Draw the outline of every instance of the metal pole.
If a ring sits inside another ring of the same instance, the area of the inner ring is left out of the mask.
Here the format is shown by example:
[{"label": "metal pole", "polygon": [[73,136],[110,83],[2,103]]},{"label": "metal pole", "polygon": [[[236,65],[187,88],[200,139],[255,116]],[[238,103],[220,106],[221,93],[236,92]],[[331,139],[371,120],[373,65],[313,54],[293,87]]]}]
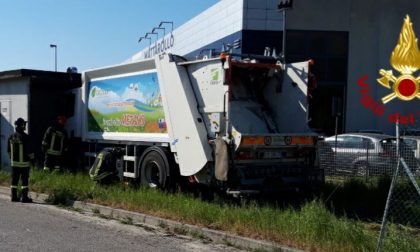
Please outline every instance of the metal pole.
[{"label": "metal pole", "polygon": [[399,170],[400,159],[399,156],[399,121],[397,121],[396,124],[396,135],[397,141],[396,145],[397,166],[393,175],[393,179],[392,179],[387,199],[386,203],[380,232],[380,236],[379,236],[377,245],[376,252],[380,252],[382,248],[383,241],[386,229],[387,220],[390,204],[392,197],[393,190],[398,176]]},{"label": "metal pole", "polygon": [[369,143],[370,142],[366,141],[366,163],[365,178],[365,182],[369,181],[368,180],[369,172]]},{"label": "metal pole", "polygon": [[57,46],[55,46],[55,72],[57,72]]},{"label": "metal pole", "polygon": [[50,48],[54,48],[55,56],[55,64],[54,62],[55,68],[55,72],[57,72],[57,45],[53,44],[50,44]]},{"label": "metal pole", "polygon": [[286,50],[285,52],[286,48],[286,9],[287,8],[283,9],[283,28],[282,45],[283,63],[286,64]]},{"label": "metal pole", "polygon": [[338,114],[336,114],[335,119],[335,154],[337,151],[337,142],[338,126]]}]

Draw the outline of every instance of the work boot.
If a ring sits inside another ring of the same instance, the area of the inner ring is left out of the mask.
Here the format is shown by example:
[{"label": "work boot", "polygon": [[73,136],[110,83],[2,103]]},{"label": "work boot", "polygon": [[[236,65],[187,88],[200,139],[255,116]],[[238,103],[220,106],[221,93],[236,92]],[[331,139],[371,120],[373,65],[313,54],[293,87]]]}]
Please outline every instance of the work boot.
[{"label": "work boot", "polygon": [[34,201],[29,197],[28,196],[28,188],[24,188],[23,190],[22,188],[22,197],[21,202],[24,203],[31,203]]},{"label": "work boot", "polygon": [[17,188],[11,188],[11,200],[12,202],[16,202],[20,201],[18,197],[17,196]]}]

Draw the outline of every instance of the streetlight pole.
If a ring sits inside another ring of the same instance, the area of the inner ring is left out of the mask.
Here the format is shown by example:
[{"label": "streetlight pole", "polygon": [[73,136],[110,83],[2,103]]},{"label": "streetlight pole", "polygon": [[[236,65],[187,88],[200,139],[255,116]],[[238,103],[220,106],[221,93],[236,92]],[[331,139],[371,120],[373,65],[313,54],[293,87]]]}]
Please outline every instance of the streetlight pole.
[{"label": "streetlight pole", "polygon": [[149,48],[151,45],[151,38],[147,37],[148,36],[144,36],[139,38],[138,43],[139,43],[144,39],[150,40],[149,41]]},{"label": "streetlight pole", "polygon": [[57,72],[57,45],[53,44],[50,44],[50,48],[54,48],[55,52],[55,72]]},{"label": "streetlight pole", "polygon": [[278,6],[278,10],[283,12],[283,26],[282,45],[282,59],[284,64],[286,64],[286,10],[291,9],[293,6],[293,0],[280,0]]},{"label": "streetlight pole", "polygon": [[284,55],[282,55],[284,63],[286,63],[286,8],[284,8],[282,12],[283,12],[283,28],[282,45],[282,54]]},{"label": "streetlight pole", "polygon": [[152,34],[157,36],[156,39],[157,42],[159,36],[158,33],[152,32],[147,32],[145,37],[147,38],[149,34]]},{"label": "streetlight pole", "polygon": [[152,33],[154,33],[156,29],[157,30],[163,30],[163,39],[165,37],[166,33],[166,31],[164,27],[155,27],[152,29]]},{"label": "streetlight pole", "polygon": [[163,24],[171,24],[171,34],[173,31],[173,22],[169,21],[161,21],[158,27],[161,28]]}]

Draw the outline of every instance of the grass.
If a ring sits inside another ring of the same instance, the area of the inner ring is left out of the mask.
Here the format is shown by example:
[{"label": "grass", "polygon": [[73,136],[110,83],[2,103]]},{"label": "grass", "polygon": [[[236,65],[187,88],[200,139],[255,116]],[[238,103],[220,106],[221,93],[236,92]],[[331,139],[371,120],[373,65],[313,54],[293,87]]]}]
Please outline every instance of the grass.
[{"label": "grass", "polygon": [[[356,219],[367,221],[381,222],[391,180],[389,177],[380,177],[366,181],[363,179],[353,179],[345,181],[331,181],[327,183],[324,189],[324,196],[327,206],[338,215],[345,216]],[[393,194],[393,198],[390,210],[390,217],[395,223],[412,226],[420,228],[420,198],[413,185],[406,180],[399,179],[395,187]]]},{"label": "grass", "polygon": [[0,169],[0,185],[9,185],[10,179],[10,174],[6,172],[5,172]]},{"label": "grass", "polygon": [[[253,202],[243,205],[217,204],[201,201],[189,195],[178,193],[170,194],[154,190],[136,189],[122,184],[106,187],[97,187],[85,174],[63,174],[45,173],[41,171],[32,171],[30,181],[31,190],[50,194],[51,203],[62,204],[68,199],[86,201],[139,212],[186,223],[221,230],[248,237],[268,240],[293,247],[315,251],[374,251],[379,231],[378,225],[349,218],[344,213],[336,215],[319,200],[312,200],[295,207],[279,207],[267,205],[261,205]],[[390,225],[384,245],[384,251],[420,251],[420,235],[417,229],[408,229],[399,225]],[[336,197],[336,193],[346,198],[343,188],[347,186],[344,182],[329,200]],[[0,183],[6,184],[9,179],[8,173],[0,172]],[[327,187],[326,193],[332,188]],[[354,194],[347,197],[354,198]]]}]

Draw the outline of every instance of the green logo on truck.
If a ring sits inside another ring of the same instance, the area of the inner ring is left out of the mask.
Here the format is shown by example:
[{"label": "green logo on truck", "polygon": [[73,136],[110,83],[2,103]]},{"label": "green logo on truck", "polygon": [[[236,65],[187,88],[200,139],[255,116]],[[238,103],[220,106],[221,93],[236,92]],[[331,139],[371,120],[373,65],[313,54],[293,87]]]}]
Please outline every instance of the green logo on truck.
[{"label": "green logo on truck", "polygon": [[220,83],[220,69],[218,68],[214,68],[210,70],[211,74],[211,78],[210,85],[216,85]]},{"label": "green logo on truck", "polygon": [[213,68],[215,69],[211,69],[212,75],[212,81],[218,81],[219,79],[219,73],[218,68]]}]

